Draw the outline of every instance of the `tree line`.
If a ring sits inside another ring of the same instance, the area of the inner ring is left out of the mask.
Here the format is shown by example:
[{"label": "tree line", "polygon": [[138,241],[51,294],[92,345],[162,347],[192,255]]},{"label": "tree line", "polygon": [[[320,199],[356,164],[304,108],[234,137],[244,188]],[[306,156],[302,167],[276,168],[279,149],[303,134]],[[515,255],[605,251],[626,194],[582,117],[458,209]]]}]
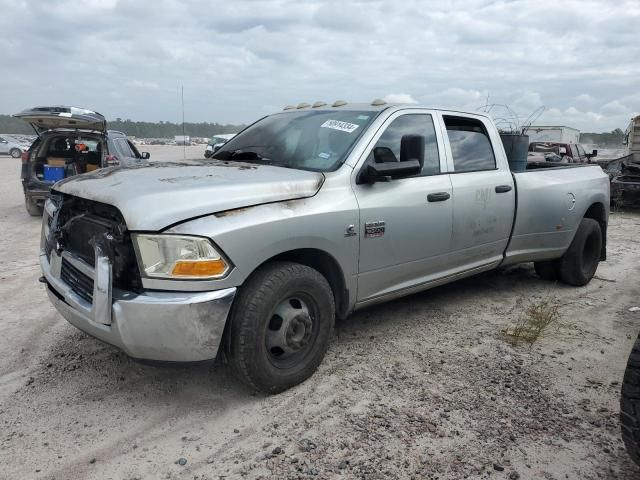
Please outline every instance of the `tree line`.
[{"label": "tree line", "polygon": [[[142,138],[173,138],[174,136],[183,134],[183,128],[181,123],[163,122],[140,122],[127,119],[118,118],[107,122],[109,129],[121,131],[127,135]],[[193,137],[203,137],[208,138],[217,134],[236,133],[242,129],[244,125],[225,124],[204,122],[196,123],[185,122],[184,127],[184,134]],[[6,115],[0,115],[0,133],[9,134],[35,134],[30,125],[23,120]]]},{"label": "tree line", "polygon": [[[182,124],[162,121],[158,122],[139,122],[128,119],[124,120],[118,118],[108,122],[108,128],[124,132],[127,135],[142,138],[172,138],[177,135],[182,135]],[[216,134],[235,133],[243,129],[244,125],[225,124],[204,122],[198,123],[185,122],[184,129],[185,134],[194,137],[203,137],[208,138]],[[608,133],[580,133],[580,143],[614,147],[622,146],[624,139],[624,133],[620,128],[616,129]],[[6,115],[0,115],[0,133],[11,134],[33,134],[31,127],[25,121]]]}]

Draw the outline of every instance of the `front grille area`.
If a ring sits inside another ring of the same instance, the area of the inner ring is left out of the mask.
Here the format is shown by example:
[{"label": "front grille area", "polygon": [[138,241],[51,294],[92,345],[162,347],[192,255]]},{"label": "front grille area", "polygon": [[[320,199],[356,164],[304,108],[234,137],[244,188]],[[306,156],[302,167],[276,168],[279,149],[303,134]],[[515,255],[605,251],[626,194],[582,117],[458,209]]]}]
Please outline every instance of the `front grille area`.
[{"label": "front grille area", "polygon": [[92,304],[93,300],[93,293],[94,283],[92,279],[75,267],[63,257],[61,264],[61,280],[65,282],[72,290],[75,293],[88,303]]},{"label": "front grille area", "polygon": [[[49,226],[51,234],[45,241],[44,252],[49,257],[52,250],[62,253],[67,252],[80,259],[90,266],[95,267],[96,248],[100,248],[100,254],[108,258],[112,268],[112,287],[133,292],[142,292],[142,284],[130,234],[127,228],[123,217],[115,207],[97,202],[55,192],[51,196],[57,206],[57,212]],[[91,282],[91,289],[84,291],[90,295],[94,289]]]}]

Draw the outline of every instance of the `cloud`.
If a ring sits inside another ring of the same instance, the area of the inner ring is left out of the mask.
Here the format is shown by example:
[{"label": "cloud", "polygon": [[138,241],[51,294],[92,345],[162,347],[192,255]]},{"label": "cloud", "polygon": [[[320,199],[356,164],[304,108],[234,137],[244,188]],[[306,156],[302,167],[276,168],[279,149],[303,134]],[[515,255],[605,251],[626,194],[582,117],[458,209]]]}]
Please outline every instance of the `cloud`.
[{"label": "cloud", "polygon": [[145,89],[149,89],[156,90],[160,89],[160,87],[157,82],[151,81],[136,80],[133,80],[126,82],[126,85],[130,87]]},{"label": "cloud", "polygon": [[413,98],[410,94],[402,93],[391,93],[383,97],[383,100],[388,103],[412,104],[416,104],[419,102]]},{"label": "cloud", "polygon": [[178,120],[180,110],[175,88],[184,84],[186,117],[191,121],[249,122],[264,114],[267,106],[335,98],[368,102],[388,92],[410,92],[407,98],[431,105],[475,110],[486,102],[507,104],[524,119],[538,106],[546,106],[545,118],[586,130],[608,130],[625,126],[631,115],[640,111],[637,84],[640,77],[640,51],[637,29],[640,19],[640,1],[611,2],[604,0],[532,1],[454,0],[450,2],[319,0],[238,0],[233,2],[186,0],[70,1],[0,0],[0,65],[0,108],[8,114],[36,104],[75,104],[100,111],[108,116],[146,120]]}]

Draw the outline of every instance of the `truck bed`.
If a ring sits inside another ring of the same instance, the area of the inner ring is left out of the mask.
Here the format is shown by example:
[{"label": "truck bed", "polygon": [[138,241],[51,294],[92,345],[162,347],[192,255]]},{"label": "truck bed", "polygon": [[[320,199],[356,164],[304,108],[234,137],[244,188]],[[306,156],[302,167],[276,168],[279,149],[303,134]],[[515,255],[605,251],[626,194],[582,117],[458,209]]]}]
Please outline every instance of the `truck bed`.
[{"label": "truck bed", "polygon": [[600,167],[594,164],[551,164],[541,161],[539,165],[532,165],[524,172],[513,173],[516,190],[517,213],[514,221],[512,237],[506,250],[504,264],[560,258],[569,246],[580,222],[587,211],[595,204],[599,204],[592,208],[604,208],[608,213],[609,203],[607,195],[609,180]]}]

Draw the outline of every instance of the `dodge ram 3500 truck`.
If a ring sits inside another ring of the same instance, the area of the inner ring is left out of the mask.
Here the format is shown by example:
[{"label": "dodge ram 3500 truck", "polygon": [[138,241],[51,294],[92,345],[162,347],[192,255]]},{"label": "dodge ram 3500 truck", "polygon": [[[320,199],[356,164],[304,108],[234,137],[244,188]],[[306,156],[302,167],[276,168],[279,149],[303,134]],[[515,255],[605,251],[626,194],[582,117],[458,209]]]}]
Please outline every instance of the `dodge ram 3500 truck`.
[{"label": "dodge ram 3500 truck", "polygon": [[40,261],[50,301],[72,325],[138,359],[175,362],[205,361],[221,356],[245,382],[262,391],[279,392],[306,379],[315,371],[325,354],[336,316],[342,319],[357,309],[510,264],[533,261],[540,277],[579,286],[589,283],[605,253],[610,181],[598,165],[530,165],[525,172],[511,173],[497,128],[486,115],[402,105],[388,105],[378,101],[371,104],[300,105],[258,120],[220,148],[210,160],[109,167],[58,182],[44,208]]}]

